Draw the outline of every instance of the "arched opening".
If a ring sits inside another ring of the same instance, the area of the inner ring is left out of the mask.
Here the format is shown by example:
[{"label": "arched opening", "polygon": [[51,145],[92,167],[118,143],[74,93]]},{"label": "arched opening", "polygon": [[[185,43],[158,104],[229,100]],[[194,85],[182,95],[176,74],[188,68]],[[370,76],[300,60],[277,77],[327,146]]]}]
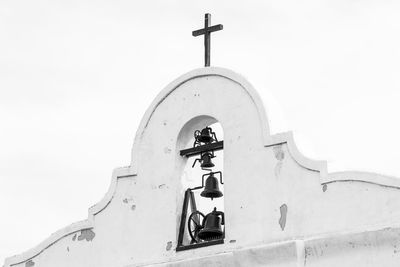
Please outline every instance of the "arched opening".
[{"label": "arched opening", "polygon": [[223,243],[224,235],[224,189],[223,166],[223,130],[222,126],[219,122],[212,118],[204,116],[191,120],[180,133],[178,142],[181,160],[180,169],[181,193],[184,197],[178,222],[179,224],[178,244],[177,251],[193,248]]},{"label": "arched opening", "polygon": [[[195,159],[199,159],[199,156],[188,158],[181,176],[182,188],[194,188],[201,185],[202,175],[210,173],[210,171],[214,172],[221,171],[223,177],[223,150],[214,151],[215,157],[211,159],[212,163],[216,166],[209,168],[201,168],[201,162],[196,162],[193,168],[192,166]],[[217,198],[207,198],[201,197],[202,189],[194,190],[193,192],[195,196],[198,210],[202,211],[206,211],[211,210],[215,207],[219,210],[223,210],[224,204],[223,197]],[[214,131],[218,139],[219,140],[223,141],[223,130],[221,125],[218,121],[208,126]],[[223,193],[224,185],[219,183],[219,190]]]}]

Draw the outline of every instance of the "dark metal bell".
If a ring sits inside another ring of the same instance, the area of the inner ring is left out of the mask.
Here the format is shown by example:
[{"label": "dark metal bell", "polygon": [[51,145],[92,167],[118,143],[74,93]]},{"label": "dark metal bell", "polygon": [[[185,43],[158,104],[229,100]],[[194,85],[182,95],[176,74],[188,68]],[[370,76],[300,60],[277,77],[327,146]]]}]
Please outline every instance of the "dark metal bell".
[{"label": "dark metal bell", "polygon": [[210,153],[206,153],[202,155],[201,160],[202,161],[201,168],[211,168],[215,166],[212,162],[211,160],[212,156]]},{"label": "dark metal bell", "polygon": [[203,129],[202,129],[200,134],[197,138],[198,141],[204,143],[209,143],[213,141],[213,136],[212,138],[211,131],[212,131],[211,128],[207,127]]},{"label": "dark metal bell", "polygon": [[218,198],[223,196],[223,194],[219,189],[219,185],[218,180],[212,173],[206,180],[204,189],[202,193],[200,195],[203,197],[214,199],[212,198]]},{"label": "dark metal bell", "polygon": [[222,232],[221,224],[224,225],[224,213],[220,211],[216,211],[216,207],[211,213],[207,214],[203,221],[203,227],[198,234],[198,238],[202,239],[203,240],[210,240],[219,239],[223,238],[224,234],[223,230]]}]

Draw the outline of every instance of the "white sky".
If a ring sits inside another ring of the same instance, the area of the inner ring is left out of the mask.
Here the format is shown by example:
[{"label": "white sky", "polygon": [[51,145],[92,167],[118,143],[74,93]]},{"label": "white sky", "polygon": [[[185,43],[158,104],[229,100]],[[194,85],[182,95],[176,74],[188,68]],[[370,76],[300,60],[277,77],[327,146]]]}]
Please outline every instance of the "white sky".
[{"label": "white sky", "polygon": [[210,0],[194,1],[137,1],[107,0],[51,1],[1,0],[0,5],[0,215],[0,259],[29,249],[57,230],[73,222],[86,218],[88,208],[100,200],[108,189],[113,168],[129,164],[134,135],[141,118],[148,106],[159,91],[178,76],[203,65],[203,39],[191,37],[191,31],[203,27],[204,12],[211,12],[213,24],[223,23],[224,30],[213,34],[211,64],[232,69],[246,76],[264,99],[273,132],[293,130],[298,147],[308,157],[327,160],[329,171],[362,170],[400,176],[398,160],[400,156],[400,129],[398,125],[400,113],[400,1],[371,1],[339,0],[297,1],[214,1]]}]

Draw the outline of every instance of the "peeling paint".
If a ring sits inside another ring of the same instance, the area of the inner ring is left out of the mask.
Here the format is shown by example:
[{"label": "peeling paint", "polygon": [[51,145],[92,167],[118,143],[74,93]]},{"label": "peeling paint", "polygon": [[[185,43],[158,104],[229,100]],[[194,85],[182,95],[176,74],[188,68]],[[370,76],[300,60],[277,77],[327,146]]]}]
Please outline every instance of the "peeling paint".
[{"label": "peeling paint", "polygon": [[310,247],[305,248],[305,262],[307,258],[307,257],[311,256],[312,257],[320,257],[324,255],[325,251],[324,251],[327,246],[328,248],[327,244],[324,245],[320,244],[318,245],[313,245]]},{"label": "peeling paint", "polygon": [[161,184],[157,187],[160,189],[164,189],[166,186],[166,184]]},{"label": "peeling paint", "polygon": [[396,254],[400,252],[400,248],[397,247],[397,245],[394,245],[393,248],[394,248],[393,253]]},{"label": "peeling paint", "polygon": [[312,252],[310,247],[305,247],[304,250],[304,262],[303,266],[306,266],[307,260],[308,257],[312,255]]},{"label": "peeling paint", "polygon": [[31,260],[30,260],[25,263],[25,267],[31,267],[35,265],[35,263]]},{"label": "peeling paint", "polygon": [[[123,203],[128,204],[133,202],[133,198],[125,198],[124,200],[123,198]],[[136,205],[134,204],[133,204],[130,206],[131,210],[135,210],[136,209]]]},{"label": "peeling paint", "polygon": [[324,193],[327,189],[327,184],[324,184],[322,190],[323,188],[323,191]]},{"label": "peeling paint", "polygon": [[125,198],[123,199],[123,203],[128,204],[128,203],[133,201],[133,198],[129,197],[131,198]]},{"label": "peeling paint", "polygon": [[172,241],[168,241],[170,242],[167,242],[166,250],[168,251],[171,250],[172,246]]},{"label": "peeling paint", "polygon": [[236,240],[230,240],[229,243],[236,243]]},{"label": "peeling paint", "polygon": [[281,161],[277,163],[274,170],[275,176],[277,178],[279,178],[282,166],[282,162]]},{"label": "peeling paint", "polygon": [[72,241],[75,241],[77,236],[76,232],[72,238]]},{"label": "peeling paint", "polygon": [[93,229],[83,229],[85,230],[81,230],[81,234],[78,237],[78,241],[80,241],[86,239],[86,241],[92,241],[94,239],[95,235],[95,233],[91,230]]},{"label": "peeling paint", "polygon": [[286,204],[284,204],[280,206],[280,213],[281,215],[279,221],[280,226],[282,230],[283,231],[285,227],[286,223],[287,214],[288,208]]},{"label": "peeling paint", "polygon": [[285,155],[285,154],[282,148],[282,145],[277,146],[273,147],[273,151],[275,156],[277,160],[282,161],[284,159]]},{"label": "peeling paint", "polygon": [[67,245],[67,250],[69,253],[70,250],[68,246]]}]

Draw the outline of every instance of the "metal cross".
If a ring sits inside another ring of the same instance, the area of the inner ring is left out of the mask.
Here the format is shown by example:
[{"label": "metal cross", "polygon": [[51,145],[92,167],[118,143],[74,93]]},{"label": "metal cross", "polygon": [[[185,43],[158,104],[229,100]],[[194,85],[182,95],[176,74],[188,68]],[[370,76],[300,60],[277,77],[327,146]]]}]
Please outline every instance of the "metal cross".
[{"label": "metal cross", "polygon": [[211,32],[218,31],[223,29],[223,25],[221,24],[210,26],[211,24],[211,14],[207,13],[205,15],[205,25],[203,29],[200,29],[192,32],[192,35],[195,37],[200,35],[204,35],[205,58],[205,67],[211,66],[210,65],[210,48]]}]

